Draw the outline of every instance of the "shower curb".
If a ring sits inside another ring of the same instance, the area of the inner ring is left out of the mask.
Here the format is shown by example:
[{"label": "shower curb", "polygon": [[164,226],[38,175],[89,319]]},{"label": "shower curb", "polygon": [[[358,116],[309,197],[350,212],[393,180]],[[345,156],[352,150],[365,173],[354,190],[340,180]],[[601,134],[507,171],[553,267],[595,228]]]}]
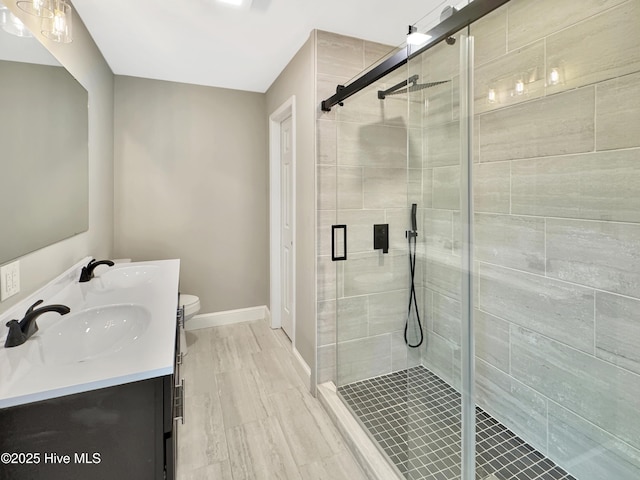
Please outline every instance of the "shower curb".
[{"label": "shower curb", "polygon": [[317,395],[318,399],[345,440],[352,454],[363,471],[370,480],[379,480],[404,479],[399,470],[391,465],[363,429],[359,422],[355,419],[348,408],[338,397],[334,382],[326,382],[317,386]]}]

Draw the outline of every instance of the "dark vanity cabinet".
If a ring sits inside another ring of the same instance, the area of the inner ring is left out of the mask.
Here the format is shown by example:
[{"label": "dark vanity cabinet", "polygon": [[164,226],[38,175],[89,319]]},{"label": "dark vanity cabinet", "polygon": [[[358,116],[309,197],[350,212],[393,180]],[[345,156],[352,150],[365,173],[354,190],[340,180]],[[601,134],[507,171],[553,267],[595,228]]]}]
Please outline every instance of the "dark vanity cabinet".
[{"label": "dark vanity cabinet", "polygon": [[0,454],[4,454],[0,466],[0,480],[67,480],[71,479],[114,480],[162,480],[175,478],[177,427],[181,420],[173,421],[176,415],[182,416],[183,385],[179,372],[181,356],[179,349],[179,335],[176,331],[176,363],[173,374],[7,408],[0,410]]}]

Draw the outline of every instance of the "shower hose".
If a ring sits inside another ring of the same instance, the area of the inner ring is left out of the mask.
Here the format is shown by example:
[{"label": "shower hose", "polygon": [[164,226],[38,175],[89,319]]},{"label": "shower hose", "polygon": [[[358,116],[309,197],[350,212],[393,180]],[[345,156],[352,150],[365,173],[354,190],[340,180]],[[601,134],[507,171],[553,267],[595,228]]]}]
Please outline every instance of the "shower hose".
[{"label": "shower hose", "polygon": [[[416,261],[417,239],[417,233],[408,230],[407,235],[409,251],[409,257],[411,281],[411,285],[408,309],[404,332],[404,337],[406,345],[412,348],[417,348],[423,343],[424,337],[418,307],[415,286],[415,273]],[[408,339],[408,328],[411,317],[412,305],[415,309],[415,315],[416,317],[420,341],[416,344],[411,344]]]}]

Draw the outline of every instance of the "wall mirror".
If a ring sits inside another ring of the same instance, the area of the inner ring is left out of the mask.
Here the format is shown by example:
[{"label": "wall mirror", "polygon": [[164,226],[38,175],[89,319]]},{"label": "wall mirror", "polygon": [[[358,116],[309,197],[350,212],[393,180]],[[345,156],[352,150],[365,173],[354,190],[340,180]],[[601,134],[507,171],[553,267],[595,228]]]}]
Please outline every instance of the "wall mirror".
[{"label": "wall mirror", "polygon": [[0,106],[0,264],[88,230],[88,93],[80,83],[56,60],[36,38],[19,36],[20,27],[0,0]]}]

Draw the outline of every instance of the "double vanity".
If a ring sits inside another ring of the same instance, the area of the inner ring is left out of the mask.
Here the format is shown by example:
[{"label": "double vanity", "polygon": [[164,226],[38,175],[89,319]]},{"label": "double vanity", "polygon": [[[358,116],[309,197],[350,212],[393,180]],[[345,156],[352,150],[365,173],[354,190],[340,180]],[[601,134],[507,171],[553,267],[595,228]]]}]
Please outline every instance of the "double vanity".
[{"label": "double vanity", "polygon": [[[4,326],[12,320],[21,320],[36,301],[43,300],[34,310],[51,305],[63,305],[71,310],[46,311],[36,318],[39,329],[19,346],[0,348],[0,469],[2,479],[61,479],[78,478],[105,479],[173,479],[175,475],[176,417],[181,417],[183,386],[180,374],[178,291],[179,260],[170,260],[97,266],[90,280],[79,282],[82,270],[91,259],[86,258],[0,317],[0,342],[3,346],[10,329]],[[14,321],[13,327],[19,337],[20,331]]]}]

